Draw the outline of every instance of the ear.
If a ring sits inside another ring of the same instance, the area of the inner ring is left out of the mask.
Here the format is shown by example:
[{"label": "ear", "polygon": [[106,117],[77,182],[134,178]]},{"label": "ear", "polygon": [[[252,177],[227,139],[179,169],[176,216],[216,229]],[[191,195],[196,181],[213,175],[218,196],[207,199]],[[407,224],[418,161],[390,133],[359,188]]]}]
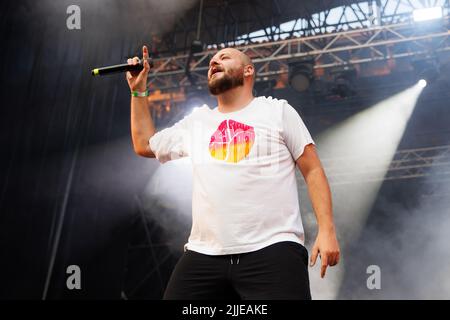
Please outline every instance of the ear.
[{"label": "ear", "polygon": [[246,65],[244,68],[244,76],[247,77],[253,76],[254,72],[255,71],[253,66],[251,65]]}]

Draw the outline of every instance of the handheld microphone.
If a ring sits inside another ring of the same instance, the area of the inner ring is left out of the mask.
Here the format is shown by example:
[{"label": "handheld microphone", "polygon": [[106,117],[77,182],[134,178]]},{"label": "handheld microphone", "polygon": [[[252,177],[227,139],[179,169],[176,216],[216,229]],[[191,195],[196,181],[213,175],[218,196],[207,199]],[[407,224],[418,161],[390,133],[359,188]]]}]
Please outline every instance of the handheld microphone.
[{"label": "handheld microphone", "polygon": [[[94,68],[90,73],[94,76],[100,76],[129,71],[141,71],[143,68],[143,63],[144,59],[140,59],[139,63],[135,65],[130,65],[126,63],[125,64],[121,64],[115,65],[96,68]],[[150,67],[154,67],[152,61],[149,57],[147,60],[149,61]]]}]

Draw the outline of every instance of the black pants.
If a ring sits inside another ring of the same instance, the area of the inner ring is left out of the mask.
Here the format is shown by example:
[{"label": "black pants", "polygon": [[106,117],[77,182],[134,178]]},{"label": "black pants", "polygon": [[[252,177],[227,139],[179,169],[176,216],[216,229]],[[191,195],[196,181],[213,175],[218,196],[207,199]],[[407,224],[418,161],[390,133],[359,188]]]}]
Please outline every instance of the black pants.
[{"label": "black pants", "polygon": [[256,251],[234,255],[207,255],[188,250],[184,252],[174,269],[164,294],[164,300],[193,300],[197,299],[208,300],[216,299],[225,300],[233,300],[237,299],[250,300],[283,299],[287,300],[302,299],[311,299],[308,272],[308,253],[305,247],[300,244],[290,241],[276,243]]}]

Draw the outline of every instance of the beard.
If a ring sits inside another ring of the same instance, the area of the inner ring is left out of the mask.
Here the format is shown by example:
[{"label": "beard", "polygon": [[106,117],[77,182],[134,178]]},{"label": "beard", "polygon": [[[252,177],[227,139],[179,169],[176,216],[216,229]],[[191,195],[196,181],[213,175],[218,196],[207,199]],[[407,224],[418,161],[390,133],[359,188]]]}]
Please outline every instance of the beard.
[{"label": "beard", "polygon": [[244,84],[244,77],[243,68],[239,69],[233,71],[235,72],[223,72],[222,76],[218,78],[213,78],[208,80],[208,88],[210,93],[215,96],[223,93],[231,89],[235,88]]}]

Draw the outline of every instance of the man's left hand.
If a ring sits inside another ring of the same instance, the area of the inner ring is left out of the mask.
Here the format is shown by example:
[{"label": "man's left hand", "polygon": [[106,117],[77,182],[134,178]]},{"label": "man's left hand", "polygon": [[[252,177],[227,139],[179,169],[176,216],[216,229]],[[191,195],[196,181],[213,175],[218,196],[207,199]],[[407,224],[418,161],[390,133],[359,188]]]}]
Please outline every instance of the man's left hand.
[{"label": "man's left hand", "polygon": [[318,254],[320,255],[321,261],[321,278],[324,278],[326,272],[327,266],[335,266],[339,261],[340,255],[340,251],[338,242],[334,231],[321,231],[320,228],[314,245],[312,251],[310,262],[310,266],[314,266],[316,262]]}]

